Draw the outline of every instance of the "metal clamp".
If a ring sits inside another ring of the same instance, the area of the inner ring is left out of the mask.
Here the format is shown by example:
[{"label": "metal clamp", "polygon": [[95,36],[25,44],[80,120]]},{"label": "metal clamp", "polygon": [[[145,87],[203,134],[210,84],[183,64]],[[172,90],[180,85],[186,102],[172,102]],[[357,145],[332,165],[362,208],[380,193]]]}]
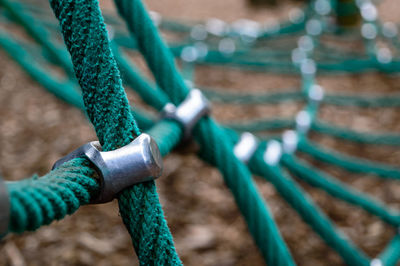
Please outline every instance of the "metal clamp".
[{"label": "metal clamp", "polygon": [[258,141],[256,137],[252,134],[248,132],[243,132],[239,140],[234,147],[234,153],[237,158],[244,163],[248,163],[248,162],[254,154],[257,149],[258,145]]},{"label": "metal clamp", "polygon": [[283,151],[288,154],[293,154],[297,149],[299,138],[297,134],[294,130],[286,130],[282,135],[282,141]]},{"label": "metal clamp", "polygon": [[324,96],[324,89],[320,85],[314,84],[310,89],[308,96],[310,100],[316,103],[318,103],[322,101]]},{"label": "metal clamp", "polygon": [[275,140],[270,140],[267,145],[263,158],[266,164],[273,166],[277,165],[279,163],[282,156],[282,148],[281,143]]},{"label": "metal clamp", "polygon": [[303,133],[307,133],[311,127],[312,121],[311,115],[305,110],[303,110],[299,112],[296,117],[296,130],[299,132]]},{"label": "metal clamp", "polygon": [[10,203],[8,191],[6,187],[6,184],[1,176],[0,177],[0,238],[6,234],[8,230],[9,221],[10,217]]},{"label": "metal clamp", "polygon": [[382,261],[378,258],[375,258],[370,261],[370,266],[383,266],[383,265]]},{"label": "metal clamp", "polygon": [[98,198],[92,201],[92,203],[103,203],[111,201],[120,191],[132,185],[156,179],[162,174],[162,157],[155,141],[149,134],[142,134],[127,145],[112,151],[101,151],[101,147],[98,141],[91,142],[84,145],[59,160],[54,164],[53,169],[70,160],[79,157],[85,156],[93,163],[100,177],[100,181],[101,189]]},{"label": "metal clamp", "polygon": [[184,139],[188,139],[191,135],[192,130],[199,120],[204,116],[210,113],[210,106],[209,102],[199,89],[192,89],[189,93],[184,101],[177,107],[171,103],[166,104],[163,109],[161,114],[162,118],[175,120],[182,125],[183,129],[183,135]]}]

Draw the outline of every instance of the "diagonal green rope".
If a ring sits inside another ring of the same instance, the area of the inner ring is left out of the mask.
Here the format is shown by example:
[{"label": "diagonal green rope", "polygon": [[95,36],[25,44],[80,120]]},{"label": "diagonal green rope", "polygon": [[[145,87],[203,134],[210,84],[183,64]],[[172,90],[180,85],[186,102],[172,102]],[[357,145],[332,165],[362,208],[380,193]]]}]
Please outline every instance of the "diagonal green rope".
[{"label": "diagonal green rope", "polygon": [[[111,150],[128,144],[134,136],[140,134],[129,108],[129,104],[122,86],[118,70],[112,54],[104,22],[96,0],[74,0],[64,1],[50,0],[51,6],[60,24],[65,43],[70,53],[78,81],[81,86],[85,105],[88,115],[93,124],[101,144],[104,150]],[[174,247],[171,235],[167,226],[158,198],[154,182],[147,182],[124,190],[119,196],[119,203],[121,216],[131,236],[133,244],[142,265],[164,265],[169,264],[174,265],[181,264]]]},{"label": "diagonal green rope", "polygon": [[381,202],[374,199],[361,192],[356,190],[323,172],[315,169],[303,161],[295,158],[295,156],[287,154],[282,155],[282,164],[300,179],[315,187],[321,188],[329,194],[335,197],[354,205],[359,206],[368,212],[380,218],[387,223],[396,227],[400,226],[400,214],[391,210]]},{"label": "diagonal green rope", "polygon": [[[35,218],[29,224],[25,226],[26,230],[32,230],[32,228],[36,228],[42,224],[46,224],[50,221],[55,217],[53,210],[49,206],[50,199],[46,198],[42,198],[36,194],[37,187],[34,187],[37,182],[36,179],[31,182],[21,182],[19,187],[13,184],[14,189],[17,193],[13,193],[13,197],[15,204],[17,210],[25,210],[21,212],[13,212],[15,213],[19,213],[20,216],[26,218],[31,216]],[[154,133],[157,137],[156,138],[160,143],[160,149],[164,155],[179,141],[181,129],[173,122],[169,121],[163,121],[156,124]],[[223,167],[227,164],[225,158],[219,158],[225,156],[219,152],[221,151],[210,151],[204,148],[203,155],[206,159],[215,164]],[[398,245],[398,242],[395,238],[389,246],[382,256],[383,256],[383,260],[389,264],[394,263],[398,259],[395,255],[395,250]],[[72,197],[67,197],[64,200],[66,204],[65,208],[61,207],[60,206],[61,210],[66,210],[69,208],[74,210],[80,205],[79,201],[85,202],[85,197],[81,197],[82,193],[78,191],[78,195],[76,195],[76,200]],[[305,203],[301,200],[303,200],[299,195],[302,193],[297,193],[297,197],[299,197],[299,201],[296,203],[289,199],[288,201],[291,202],[298,211],[304,213],[301,215],[307,214],[308,210],[303,207]],[[349,253],[342,249],[339,253],[343,254],[350,259],[347,261],[358,264],[365,264],[363,260],[359,260],[356,255],[358,252],[349,255]],[[212,143],[217,143],[217,135],[221,135],[222,130],[221,131],[215,130],[219,126],[215,124],[209,128],[205,128],[204,132],[206,132],[209,134],[212,132],[212,136],[216,138]],[[289,185],[285,186],[279,185],[277,187],[284,196],[287,197],[291,195],[296,195],[291,189]],[[245,214],[247,210],[242,210],[243,206],[239,203],[243,201],[239,196],[234,193],[238,191],[234,189],[236,184],[230,184],[228,181],[232,181],[228,179],[227,180],[228,185],[231,188],[235,195],[236,199],[240,201],[238,204],[242,211],[245,215],[246,218],[249,214]],[[347,192],[343,194],[339,187],[334,187],[332,191],[336,189],[334,193],[338,193],[335,195],[340,195],[350,201],[354,199],[350,192]],[[137,83],[132,87],[139,87],[143,86],[136,78],[136,77],[140,77],[135,73],[130,71],[127,75],[135,78],[128,83],[132,84]],[[369,210],[373,212],[375,211],[377,215],[391,215],[386,213],[378,208],[380,206],[368,206]],[[294,170],[301,173],[305,168],[301,165],[289,161],[288,167],[292,167],[295,166]],[[58,192],[59,191],[63,192],[65,195],[69,195],[73,196],[74,190],[72,192],[65,188],[61,188],[57,186],[54,186],[53,189]],[[327,239],[329,238],[329,230],[315,229],[321,234],[326,235],[322,237],[328,242],[332,240]],[[302,175],[307,177],[309,181],[314,182],[318,185],[322,186],[315,178],[313,179],[314,176],[310,176],[310,173],[307,169],[307,175]],[[228,137],[224,134],[229,134],[229,138],[231,137],[236,140],[237,138],[234,133],[224,128],[224,133],[222,137]],[[159,101],[151,105],[155,105],[156,109],[161,109],[163,102],[168,99],[164,96],[163,100],[159,100]],[[151,239],[145,238],[142,244],[139,242],[137,243],[133,242],[137,245],[145,245],[148,244]],[[321,219],[314,218],[310,220],[315,222],[313,226],[321,226],[317,223],[321,223]],[[53,184],[44,183],[40,188],[42,189],[49,185],[52,186]],[[158,91],[152,91],[149,95],[153,94],[161,95]],[[354,203],[361,203],[362,198],[357,198]],[[222,172],[227,173],[231,175],[235,174],[228,171],[221,170]],[[250,230],[257,225],[249,224]],[[341,249],[340,246],[346,245],[344,241],[341,245],[339,240],[339,249]],[[391,218],[386,217],[380,217],[384,220],[389,218],[389,224]],[[199,126],[200,127],[206,125],[203,121]],[[150,101],[153,99],[149,96],[146,101]],[[351,167],[355,167],[354,160],[351,164]],[[348,248],[351,254],[353,247]],[[202,134],[198,138],[201,142]],[[338,239],[333,234],[333,239]],[[23,187],[24,189],[23,191],[18,189]],[[331,244],[335,247],[335,241]],[[337,163],[342,162],[335,159]],[[229,149],[231,145],[228,145],[227,149]],[[315,174],[311,170],[311,175]],[[135,220],[131,219],[130,221],[131,223]],[[147,89],[151,87],[149,87],[142,87]],[[135,229],[136,228],[131,228],[130,231]],[[274,173],[278,176],[281,174]],[[170,141],[167,137],[171,137]],[[285,163],[285,155],[283,159]],[[154,222],[158,222],[156,218]],[[138,94],[143,95],[143,92]],[[229,153],[227,157],[231,156]],[[40,213],[44,211],[43,215]],[[263,158],[260,155],[259,158]],[[328,184],[332,186],[332,183]],[[30,199],[33,202],[29,202]],[[71,86],[66,86],[67,88]],[[278,182],[277,184],[282,184]],[[270,223],[273,224],[273,221]],[[204,137],[206,134],[204,133]],[[279,238],[279,234],[277,237]],[[337,246],[334,248],[338,248]]]},{"label": "diagonal green rope", "polygon": [[278,165],[274,166],[271,166],[265,163],[262,152],[265,151],[265,147],[261,146],[250,161],[249,166],[255,174],[262,176],[273,184],[277,190],[298,213],[302,218],[306,222],[311,226],[313,230],[319,234],[321,238],[341,256],[348,265],[369,265],[369,260],[367,256],[348,239],[344,237],[344,234],[334,226],[327,216],[318,208],[304,190],[293,181],[289,176],[284,174]]},{"label": "diagonal green rope", "polygon": [[[224,131],[210,118],[203,118],[195,128],[193,133],[196,139],[199,143],[202,149],[203,158],[215,165],[221,172],[227,185],[234,195],[236,202],[246,221],[250,231],[255,241],[259,247],[266,261],[270,265],[294,265],[293,260],[263,200],[260,196],[252,180],[251,175],[246,166],[239,162],[233,153],[232,146],[227,140]],[[126,21],[129,29],[136,38],[139,49],[145,58],[149,67],[152,71],[160,88],[164,90],[174,104],[179,104],[189,92],[175,66],[172,55],[161,39],[145,9],[141,2],[136,0],[132,1],[117,0],[116,4],[119,12]]]}]

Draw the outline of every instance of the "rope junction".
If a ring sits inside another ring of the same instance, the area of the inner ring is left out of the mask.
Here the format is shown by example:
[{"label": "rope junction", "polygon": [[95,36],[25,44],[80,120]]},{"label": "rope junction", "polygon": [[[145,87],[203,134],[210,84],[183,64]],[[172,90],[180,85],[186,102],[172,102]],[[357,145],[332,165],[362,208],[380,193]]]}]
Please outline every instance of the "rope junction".
[{"label": "rope junction", "polygon": [[[259,249],[268,265],[295,265],[293,259],[264,200],[259,193],[251,174],[260,176],[272,184],[280,194],[311,228],[350,265],[396,265],[400,257],[400,237],[398,233],[377,258],[370,258],[342,233],[318,207],[292,177],[293,176],[341,200],[361,208],[395,228],[400,228],[400,212],[389,208],[382,202],[354,189],[298,158],[298,153],[304,153],[315,159],[353,172],[370,174],[389,179],[400,179],[399,167],[374,162],[322,148],[308,138],[309,131],[359,143],[399,146],[400,134],[372,134],[355,131],[318,120],[317,116],[320,104],[376,108],[400,106],[400,94],[386,95],[327,94],[316,82],[316,74],[332,75],[378,71],[388,74],[400,72],[400,62],[388,47],[400,50],[397,25],[389,22],[382,23],[373,2],[365,0],[355,2],[319,0],[312,1],[302,10],[291,11],[288,22],[267,25],[264,29],[254,21],[240,20],[231,24],[215,19],[204,22],[181,22],[164,19],[157,13],[148,13],[140,0],[114,0],[122,20],[106,13],[103,18],[96,0],[49,1],[60,26],[56,23],[49,12],[28,2],[0,0],[3,24],[20,25],[36,44],[14,37],[6,30],[0,29],[0,46],[35,80],[54,95],[85,112],[93,124],[103,150],[110,151],[127,145],[144,130],[155,139],[163,156],[167,155],[185,136],[190,135],[201,146],[200,157],[219,169],[237,204]],[[200,115],[188,134],[182,120],[164,116],[160,120],[138,108],[130,108],[122,84],[132,87],[148,105],[161,112],[169,105],[179,109],[194,90],[193,78],[197,65],[232,67],[247,71],[274,72],[284,74],[301,75],[301,88],[283,92],[255,94],[243,93],[227,93],[211,88],[198,88],[212,101],[239,104],[268,104],[287,101],[305,103],[304,107],[295,118],[282,118],[271,120],[238,121],[220,126],[210,115]],[[89,203],[99,195],[98,174],[87,159],[83,157],[68,161],[44,176],[6,183],[10,201],[10,213],[7,231],[18,233],[39,228],[76,211],[81,205]],[[181,265],[159,202],[154,181],[127,187],[117,196],[122,218],[130,234],[141,265]],[[125,54],[125,50],[135,50],[142,54],[156,81],[156,85],[145,79]],[[338,48],[325,42],[323,37],[343,41],[362,39],[365,46],[365,53]],[[331,21],[336,16],[338,21],[347,21],[355,14],[361,14],[361,26],[344,30]],[[168,44],[169,50],[159,35],[158,29],[179,34],[180,40]],[[65,71],[65,79],[61,80],[47,74],[46,69],[57,65]],[[262,133],[291,128],[279,136],[266,135]],[[68,50],[57,43],[59,27]],[[179,72],[173,60],[174,56],[182,60],[182,68]],[[246,135],[253,145],[240,145]],[[388,45],[382,47],[378,39]]]}]

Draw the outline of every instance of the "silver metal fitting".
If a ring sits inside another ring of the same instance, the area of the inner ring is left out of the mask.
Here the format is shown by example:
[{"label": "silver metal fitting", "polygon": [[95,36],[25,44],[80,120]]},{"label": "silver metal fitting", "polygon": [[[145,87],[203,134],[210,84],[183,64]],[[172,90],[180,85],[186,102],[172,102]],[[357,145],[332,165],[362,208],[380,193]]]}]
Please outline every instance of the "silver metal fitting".
[{"label": "silver metal fitting", "polygon": [[0,177],[0,238],[7,233],[8,229],[9,222],[10,216],[10,203],[8,191],[6,187],[6,184],[1,176]]},{"label": "silver metal fitting", "polygon": [[293,130],[286,130],[282,135],[283,151],[288,154],[293,154],[297,149],[299,139],[297,133]]},{"label": "silver metal fitting", "polygon": [[150,135],[143,133],[127,145],[112,151],[101,151],[101,147],[98,141],[91,142],[84,145],[59,160],[54,164],[53,169],[70,160],[79,157],[85,156],[93,163],[100,177],[101,190],[98,198],[92,201],[92,203],[104,203],[113,200],[119,192],[128,187],[136,184],[156,179],[162,174],[162,157],[155,141]]},{"label": "silver metal fitting", "polygon": [[315,84],[313,85],[312,85],[308,94],[309,99],[317,103],[322,101],[324,96],[324,90],[322,86]]},{"label": "silver metal fitting", "polygon": [[248,132],[243,132],[239,140],[234,147],[234,153],[237,158],[244,163],[248,163],[248,162],[251,158],[257,149],[258,145],[258,141],[256,137],[252,134]]},{"label": "silver metal fitting", "polygon": [[281,158],[282,154],[282,147],[280,143],[278,141],[274,140],[270,140],[268,143],[266,150],[264,154],[263,158],[266,163],[271,166],[274,166],[278,164]]},{"label": "silver metal fitting", "polygon": [[163,109],[161,113],[162,118],[175,120],[182,125],[183,129],[183,138],[186,139],[190,138],[193,128],[202,117],[210,113],[210,106],[209,102],[199,89],[192,89],[188,94],[185,100],[177,107],[171,103],[166,104]]},{"label": "silver metal fitting", "polygon": [[311,126],[312,120],[311,116],[307,111],[303,110],[299,112],[296,117],[296,130],[302,133],[307,133]]},{"label": "silver metal fitting", "polygon": [[378,258],[375,258],[370,261],[370,266],[383,266],[383,265],[382,261]]}]

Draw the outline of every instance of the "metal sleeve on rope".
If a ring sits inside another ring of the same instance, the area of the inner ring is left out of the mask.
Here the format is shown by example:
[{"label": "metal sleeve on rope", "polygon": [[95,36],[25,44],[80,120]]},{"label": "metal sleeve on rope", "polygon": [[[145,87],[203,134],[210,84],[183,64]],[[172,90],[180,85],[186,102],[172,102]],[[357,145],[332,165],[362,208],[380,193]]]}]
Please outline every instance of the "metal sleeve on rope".
[{"label": "metal sleeve on rope", "polygon": [[191,89],[186,98],[185,98],[180,105],[176,107],[174,104],[170,103],[166,104],[163,109],[161,114],[162,118],[171,119],[177,121],[183,128],[183,133],[184,139],[190,138],[193,128],[202,117],[210,113],[210,104],[206,97],[202,93],[199,89]]},{"label": "metal sleeve on rope", "polygon": [[101,151],[101,147],[98,141],[91,142],[84,145],[59,160],[54,164],[53,169],[74,158],[85,156],[92,162],[100,176],[100,193],[97,199],[93,199],[92,203],[103,203],[108,202],[115,198],[117,194],[124,189],[132,185],[156,179],[162,174],[162,158],[160,152],[156,143],[150,135],[143,133],[127,145],[112,151]]},{"label": "metal sleeve on rope", "polygon": [[292,154],[297,150],[299,139],[297,132],[293,130],[286,130],[282,135],[282,142],[283,150],[285,153]]},{"label": "metal sleeve on rope", "polygon": [[252,134],[248,132],[243,132],[239,140],[234,147],[234,153],[237,158],[241,161],[245,163],[249,163],[248,162],[254,154],[258,146],[258,141],[256,137]]},{"label": "metal sleeve on rope", "polygon": [[10,217],[10,203],[9,194],[6,187],[5,183],[2,177],[0,177],[0,238],[7,233]]},{"label": "metal sleeve on rope", "polygon": [[263,158],[266,164],[273,166],[277,165],[280,161],[282,156],[282,144],[275,140],[270,140],[267,145],[267,147],[264,153]]}]

